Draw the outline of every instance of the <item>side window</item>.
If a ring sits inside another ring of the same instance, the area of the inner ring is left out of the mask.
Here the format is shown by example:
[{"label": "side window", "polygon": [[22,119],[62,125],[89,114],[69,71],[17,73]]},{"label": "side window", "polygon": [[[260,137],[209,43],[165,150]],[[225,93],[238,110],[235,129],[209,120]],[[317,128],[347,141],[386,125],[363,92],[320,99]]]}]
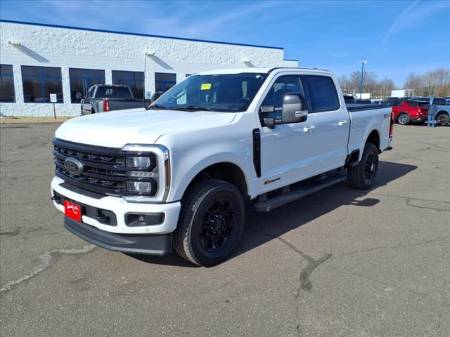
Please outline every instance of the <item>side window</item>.
[{"label": "side window", "polygon": [[319,112],[336,110],[340,107],[339,100],[337,93],[336,88],[333,81],[331,77],[325,76],[311,75],[307,75],[303,77],[308,90],[311,106],[311,112]]},{"label": "side window", "polygon": [[283,100],[284,94],[289,93],[300,93],[304,98],[304,92],[302,84],[299,75],[288,75],[284,76],[280,76],[274,83],[261,105],[263,107],[273,107],[273,112],[264,113],[264,117],[269,117],[274,118],[277,120],[281,120]]}]

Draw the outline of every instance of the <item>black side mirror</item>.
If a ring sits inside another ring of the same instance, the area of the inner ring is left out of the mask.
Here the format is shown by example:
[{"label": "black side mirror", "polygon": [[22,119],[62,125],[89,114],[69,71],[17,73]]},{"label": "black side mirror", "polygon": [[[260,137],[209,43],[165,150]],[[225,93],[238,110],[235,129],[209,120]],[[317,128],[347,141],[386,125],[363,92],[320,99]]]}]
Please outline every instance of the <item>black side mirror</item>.
[{"label": "black side mirror", "polygon": [[275,128],[276,122],[274,117],[269,117],[271,113],[274,113],[274,107],[272,106],[261,106],[260,108],[260,112],[262,115],[262,119],[263,125],[271,129]]},{"label": "black side mirror", "polygon": [[300,93],[286,93],[283,98],[282,115],[282,124],[305,122],[307,118],[308,112],[306,108],[305,101]]}]

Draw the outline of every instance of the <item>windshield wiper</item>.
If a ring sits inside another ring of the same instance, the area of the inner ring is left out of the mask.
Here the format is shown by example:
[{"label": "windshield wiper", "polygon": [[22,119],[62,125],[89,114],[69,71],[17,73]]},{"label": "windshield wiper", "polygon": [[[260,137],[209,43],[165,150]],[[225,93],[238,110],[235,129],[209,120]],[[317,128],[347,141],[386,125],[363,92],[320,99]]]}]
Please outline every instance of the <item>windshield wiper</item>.
[{"label": "windshield wiper", "polygon": [[192,112],[201,111],[211,111],[211,109],[205,107],[195,106],[189,105],[191,106],[183,107],[178,107],[173,109],[175,110],[188,111]]},{"label": "windshield wiper", "polygon": [[157,104],[154,104],[150,105],[148,109],[163,110],[167,110],[168,108],[164,106]]}]

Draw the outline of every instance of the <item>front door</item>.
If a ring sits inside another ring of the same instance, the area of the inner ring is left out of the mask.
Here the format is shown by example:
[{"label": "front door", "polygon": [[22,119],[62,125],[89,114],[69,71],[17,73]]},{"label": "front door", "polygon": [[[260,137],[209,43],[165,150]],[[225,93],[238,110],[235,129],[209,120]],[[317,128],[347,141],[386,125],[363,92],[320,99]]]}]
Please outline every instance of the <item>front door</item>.
[{"label": "front door", "polygon": [[[310,174],[313,166],[310,160],[311,156],[312,146],[309,142],[311,134],[308,130],[312,126],[308,118],[305,122],[285,124],[276,124],[274,128],[263,127],[261,131],[261,177],[259,180],[259,190],[265,192],[276,189],[302,179]],[[271,111],[265,113],[261,117],[269,117],[273,118],[277,121],[281,121],[283,100],[284,94],[289,93],[298,93],[305,97],[305,93],[303,87],[300,75],[283,75],[274,79],[271,89],[267,94],[261,105],[263,111]]]}]

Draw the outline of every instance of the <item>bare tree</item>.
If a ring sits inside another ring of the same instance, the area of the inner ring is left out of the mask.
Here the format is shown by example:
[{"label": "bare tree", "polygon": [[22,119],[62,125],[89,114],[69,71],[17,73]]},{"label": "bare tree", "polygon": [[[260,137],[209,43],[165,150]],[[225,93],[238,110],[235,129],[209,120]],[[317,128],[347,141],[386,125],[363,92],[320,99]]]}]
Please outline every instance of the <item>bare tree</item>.
[{"label": "bare tree", "polygon": [[407,88],[414,89],[415,95],[422,96],[427,96],[431,95],[443,97],[446,96],[450,96],[450,69],[438,68],[438,69],[424,73],[426,74],[418,75],[413,73],[409,74],[405,82],[404,87]]},{"label": "bare tree", "polygon": [[[371,93],[372,97],[385,97],[391,95],[391,90],[395,89],[395,84],[391,79],[385,78],[379,82],[378,77],[374,72],[364,72],[364,92],[368,92]],[[361,74],[359,71],[355,71],[348,75],[344,75],[338,78],[338,80],[344,93],[349,94],[354,94],[359,93],[360,89],[361,78]]]}]

